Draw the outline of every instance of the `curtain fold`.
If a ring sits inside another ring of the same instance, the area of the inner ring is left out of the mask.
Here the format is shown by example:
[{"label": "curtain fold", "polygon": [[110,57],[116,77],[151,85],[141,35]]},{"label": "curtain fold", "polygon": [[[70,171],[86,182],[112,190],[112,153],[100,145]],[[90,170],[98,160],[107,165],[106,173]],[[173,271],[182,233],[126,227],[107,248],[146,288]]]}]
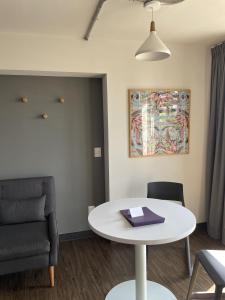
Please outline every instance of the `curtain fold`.
[{"label": "curtain fold", "polygon": [[212,59],[211,82],[210,116],[209,121],[208,145],[207,154],[206,181],[206,192],[208,215],[208,233],[212,238],[219,239],[225,244],[225,44],[219,45],[212,49]]}]

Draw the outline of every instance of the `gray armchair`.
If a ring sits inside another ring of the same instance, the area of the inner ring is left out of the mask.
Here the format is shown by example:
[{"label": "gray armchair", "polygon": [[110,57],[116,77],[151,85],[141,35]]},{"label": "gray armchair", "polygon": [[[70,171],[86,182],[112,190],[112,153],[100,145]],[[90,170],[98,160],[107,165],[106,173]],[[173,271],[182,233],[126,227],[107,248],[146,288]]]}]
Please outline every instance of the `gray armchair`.
[{"label": "gray armchair", "polygon": [[58,254],[58,235],[55,211],[55,189],[53,177],[42,177],[38,178],[32,178],[5,180],[0,180],[0,275],[28,270],[32,269],[49,267],[50,286],[54,287],[54,268],[57,264]]}]

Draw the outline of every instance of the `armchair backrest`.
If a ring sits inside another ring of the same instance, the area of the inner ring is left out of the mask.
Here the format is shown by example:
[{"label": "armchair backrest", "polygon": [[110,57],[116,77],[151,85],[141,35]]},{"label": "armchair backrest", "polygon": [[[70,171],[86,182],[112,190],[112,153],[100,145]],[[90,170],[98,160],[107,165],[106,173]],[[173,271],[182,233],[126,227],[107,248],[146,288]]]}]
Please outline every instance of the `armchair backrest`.
[{"label": "armchair backrest", "polygon": [[29,199],[40,197],[46,194],[45,216],[48,216],[51,212],[55,211],[55,188],[54,179],[51,175],[47,177],[26,178],[14,179],[4,180],[0,180],[0,199],[12,200]]}]

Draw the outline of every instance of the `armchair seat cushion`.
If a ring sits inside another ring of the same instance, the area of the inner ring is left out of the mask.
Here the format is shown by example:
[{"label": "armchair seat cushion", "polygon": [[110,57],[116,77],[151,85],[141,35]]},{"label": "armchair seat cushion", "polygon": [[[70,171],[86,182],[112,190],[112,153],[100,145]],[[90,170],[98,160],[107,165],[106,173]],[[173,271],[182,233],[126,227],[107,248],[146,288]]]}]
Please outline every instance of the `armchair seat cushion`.
[{"label": "armchair seat cushion", "polygon": [[45,221],[41,222],[36,222],[20,224],[6,225],[0,226],[0,261],[12,260],[14,259],[38,255],[50,252],[50,244],[48,234],[48,223]]}]

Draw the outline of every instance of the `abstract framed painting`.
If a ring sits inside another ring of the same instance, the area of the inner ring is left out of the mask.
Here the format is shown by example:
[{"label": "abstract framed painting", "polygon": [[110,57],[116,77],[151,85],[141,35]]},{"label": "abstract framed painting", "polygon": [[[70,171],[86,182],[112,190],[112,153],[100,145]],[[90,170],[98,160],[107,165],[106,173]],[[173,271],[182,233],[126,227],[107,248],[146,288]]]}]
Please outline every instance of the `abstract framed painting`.
[{"label": "abstract framed painting", "polygon": [[166,154],[185,154],[189,153],[190,118],[190,109],[191,93],[190,89],[128,89],[129,115],[129,125],[130,137],[129,141],[130,157],[141,157]]}]

